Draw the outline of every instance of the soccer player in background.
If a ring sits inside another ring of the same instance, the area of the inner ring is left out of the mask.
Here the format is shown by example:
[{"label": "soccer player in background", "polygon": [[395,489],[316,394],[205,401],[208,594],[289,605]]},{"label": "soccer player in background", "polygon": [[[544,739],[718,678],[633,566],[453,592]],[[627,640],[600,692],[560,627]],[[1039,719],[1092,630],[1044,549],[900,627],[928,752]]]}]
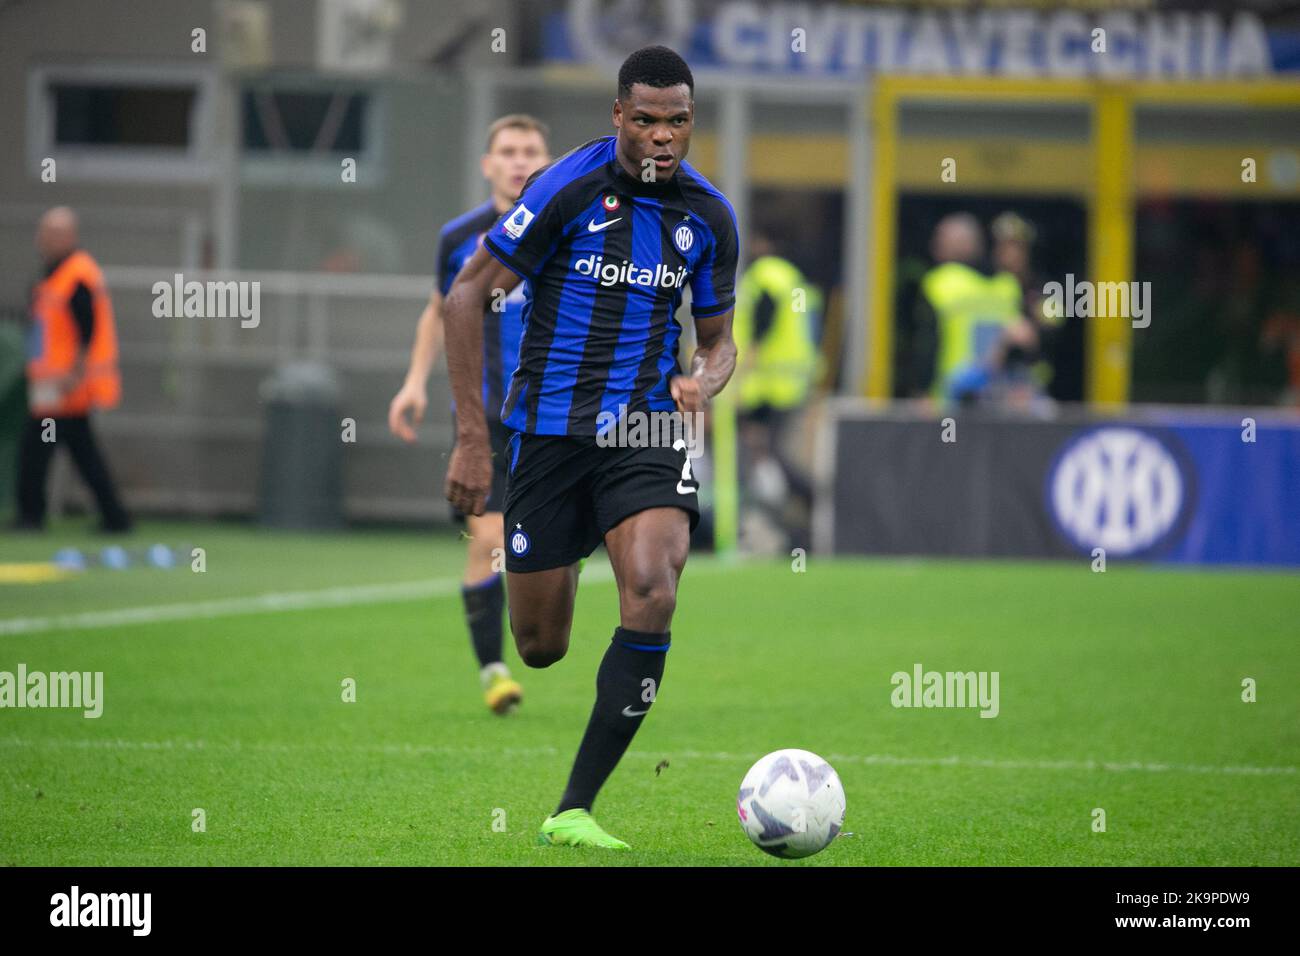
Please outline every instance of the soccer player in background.
[{"label": "soccer player in background", "polygon": [[[620,620],[597,673],[595,703],[560,803],[540,828],[539,843],[629,849],[594,822],[590,807],[652,706],[662,678],[679,578],[687,556],[690,531],[699,519],[697,489],[684,441],[669,447],[613,447],[597,440],[600,414],[700,413],[730,378],[736,360],[731,330],[738,241],[735,216],[727,199],[685,162],[693,123],[693,77],[685,61],[666,47],[646,47],[629,56],[620,69],[612,119],[616,134],[595,139],[569,152],[531,179],[513,210],[494,228],[458,276],[445,303],[449,370],[456,401],[457,443],[448,469],[447,494],[454,506],[469,514],[482,513],[491,482],[491,444],[479,389],[483,308],[497,290],[514,288],[522,278],[528,290],[520,357],[502,412],[502,421],[513,430],[505,511],[507,574],[512,628],[521,658],[531,667],[549,667],[567,653],[580,561],[604,540],[619,589]],[[697,346],[688,375],[680,371],[676,353],[681,328],[674,315],[689,281]]]},{"label": "soccer player in background", "polygon": [[[466,515],[469,538],[462,590],[465,613],[487,706],[499,715],[511,712],[522,699],[522,687],[512,679],[502,657],[504,591],[500,575],[493,570],[493,549],[503,547],[502,510],[505,491],[505,444],[509,434],[499,417],[505,386],[515,369],[522,328],[523,294],[513,294],[488,303],[483,314],[481,395],[482,407],[489,410],[488,435],[492,458],[492,482],[485,512]],[[513,113],[496,120],[488,129],[487,150],[481,160],[481,170],[491,189],[490,199],[446,224],[441,230],[437,254],[436,285],[420,318],[405,383],[390,404],[388,419],[391,432],[411,444],[416,440],[415,426],[423,419],[427,406],[427,381],[444,339],[442,303],[457,273],[479,246],[484,235],[514,203],[529,176],[550,161],[546,126],[531,116]]]}]

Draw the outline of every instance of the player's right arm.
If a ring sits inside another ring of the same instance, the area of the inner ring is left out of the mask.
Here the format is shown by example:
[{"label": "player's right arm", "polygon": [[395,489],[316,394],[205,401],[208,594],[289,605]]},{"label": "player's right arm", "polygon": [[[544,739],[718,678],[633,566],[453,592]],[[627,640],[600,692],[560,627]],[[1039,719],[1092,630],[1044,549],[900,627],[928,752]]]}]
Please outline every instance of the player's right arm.
[{"label": "player's right arm", "polygon": [[525,278],[536,281],[545,263],[554,252],[568,222],[575,221],[577,213],[563,202],[562,191],[571,178],[572,172],[556,163],[532,173],[514,208],[489,231],[450,287],[444,306],[448,368],[456,405],[457,444],[449,467],[446,488],[447,499],[465,514],[483,514],[491,478],[490,445],[481,394],[483,335],[483,316],[491,298],[502,299]]},{"label": "player's right arm", "polygon": [[416,439],[415,427],[422,421],[427,407],[427,383],[438,354],[443,345],[444,333],[441,315],[443,296],[436,288],[431,294],[418,323],[408,371],[403,385],[390,404],[388,415],[388,423],[391,433],[412,444]]},{"label": "player's right arm", "polygon": [[481,394],[484,313],[494,295],[506,295],[521,281],[520,276],[495,258],[481,244],[458,274],[443,304],[448,371],[456,407],[456,444],[451,457],[446,484],[446,497],[461,513],[479,515],[484,512],[491,483],[490,449],[486,417]]}]

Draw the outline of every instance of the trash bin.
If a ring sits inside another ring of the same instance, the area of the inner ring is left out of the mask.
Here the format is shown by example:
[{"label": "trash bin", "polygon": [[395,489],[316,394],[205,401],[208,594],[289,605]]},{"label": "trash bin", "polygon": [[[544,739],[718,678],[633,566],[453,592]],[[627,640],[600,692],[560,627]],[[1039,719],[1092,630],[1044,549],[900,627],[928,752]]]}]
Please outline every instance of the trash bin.
[{"label": "trash bin", "polygon": [[260,523],[269,527],[300,529],[328,529],[342,526],[342,427],[339,411],[341,390],[333,370],[317,362],[296,362],[282,366],[259,387],[265,411],[260,502]]}]

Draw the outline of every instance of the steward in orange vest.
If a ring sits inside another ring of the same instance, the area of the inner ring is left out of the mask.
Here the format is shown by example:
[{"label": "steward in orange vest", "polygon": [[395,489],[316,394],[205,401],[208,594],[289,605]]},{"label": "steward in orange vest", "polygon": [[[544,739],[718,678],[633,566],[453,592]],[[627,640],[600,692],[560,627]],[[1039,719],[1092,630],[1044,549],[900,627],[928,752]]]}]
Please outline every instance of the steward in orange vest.
[{"label": "steward in orange vest", "polygon": [[121,398],[118,347],[112,307],[100,268],[89,254],[77,247],[77,219],[71,208],[57,207],[44,214],[37,231],[37,246],[46,264],[45,275],[33,288],[28,344],[29,418],[20,441],[16,529],[37,530],[43,528],[46,509],[45,482],[55,449],[67,447],[81,476],[92,491],[102,517],[101,530],[115,532],[130,530],[131,522],[118,497],[105,461],[92,434],[90,412],[115,407]]},{"label": "steward in orange vest", "polygon": [[28,352],[29,409],[34,418],[84,416],[93,410],[113,408],[120,402],[121,392],[117,339],[112,306],[98,265],[88,253],[78,249],[59,262],[34,289]]}]

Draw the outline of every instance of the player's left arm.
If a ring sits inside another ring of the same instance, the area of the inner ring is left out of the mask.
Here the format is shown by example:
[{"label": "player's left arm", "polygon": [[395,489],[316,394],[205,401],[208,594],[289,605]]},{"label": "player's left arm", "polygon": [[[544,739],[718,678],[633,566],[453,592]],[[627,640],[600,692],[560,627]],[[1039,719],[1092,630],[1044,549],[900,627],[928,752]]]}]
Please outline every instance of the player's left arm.
[{"label": "player's left arm", "polygon": [[680,412],[701,412],[706,408],[710,400],[724,388],[735,369],[737,351],[732,332],[733,308],[721,314],[695,319],[697,346],[691,361],[690,374],[675,376],[670,382],[670,392]]},{"label": "player's left arm", "polygon": [[692,308],[697,347],[693,355],[689,374],[676,376],[669,382],[670,392],[680,412],[687,413],[703,412],[712,398],[724,388],[736,368],[737,348],[733,334],[735,298],[735,280],[738,257],[738,231],[734,212],[724,198],[719,203],[705,208],[704,216],[711,233],[707,252],[698,264],[691,278]]}]

